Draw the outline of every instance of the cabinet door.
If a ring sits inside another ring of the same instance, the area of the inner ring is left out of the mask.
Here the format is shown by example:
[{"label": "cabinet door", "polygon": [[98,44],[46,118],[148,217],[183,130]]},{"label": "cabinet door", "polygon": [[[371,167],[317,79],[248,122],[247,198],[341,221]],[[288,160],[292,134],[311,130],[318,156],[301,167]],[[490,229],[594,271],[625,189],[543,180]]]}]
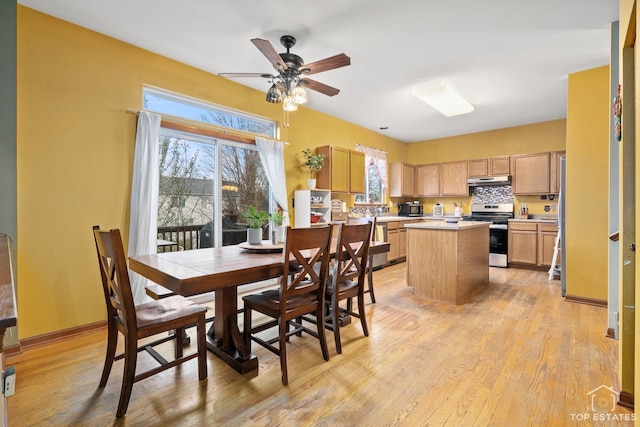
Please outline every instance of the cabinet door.
[{"label": "cabinet door", "polygon": [[545,266],[551,266],[557,234],[557,226],[549,224],[539,224],[538,237],[538,265]]},{"label": "cabinet door", "polygon": [[331,191],[349,193],[349,150],[347,149],[336,147],[332,147],[331,154]]},{"label": "cabinet door", "polygon": [[505,156],[503,157],[497,157],[489,159],[489,175],[493,176],[506,175],[510,175],[510,156]]},{"label": "cabinet door", "polygon": [[439,196],[440,194],[440,170],[438,164],[433,164],[431,165],[422,165],[416,166],[415,171],[414,191],[416,196],[420,197]]},{"label": "cabinet door", "polygon": [[469,168],[469,177],[483,177],[489,174],[489,159],[475,159],[473,160],[469,160],[468,164]]},{"label": "cabinet door", "polygon": [[554,194],[558,194],[560,189],[560,160],[566,158],[566,152],[551,152],[550,177],[550,193]]},{"label": "cabinet door", "polygon": [[520,155],[516,155],[512,156],[512,188],[513,194],[548,194],[550,191],[550,153],[538,153],[540,154]]},{"label": "cabinet door", "polygon": [[387,235],[387,239],[390,246],[388,254],[388,260],[396,260],[399,256],[399,233],[398,229],[393,230],[389,229]]},{"label": "cabinet door", "polygon": [[515,222],[510,222],[508,230],[508,262],[535,265],[537,264],[537,223]]},{"label": "cabinet door", "polygon": [[443,196],[469,196],[467,180],[468,176],[468,161],[461,161],[459,162],[440,163],[442,177],[441,194]]},{"label": "cabinet door", "polygon": [[404,227],[399,229],[398,234],[399,235],[398,240],[398,256],[399,258],[406,257],[407,253],[407,231]]},{"label": "cabinet door", "polygon": [[389,187],[389,191],[390,197],[410,197],[414,195],[413,187],[414,175],[414,167],[415,166],[399,162],[389,164],[389,174],[390,178]]},{"label": "cabinet door", "polygon": [[350,156],[349,171],[350,175],[349,180],[349,187],[350,193],[365,193],[365,154],[360,152],[350,151],[349,156]]}]

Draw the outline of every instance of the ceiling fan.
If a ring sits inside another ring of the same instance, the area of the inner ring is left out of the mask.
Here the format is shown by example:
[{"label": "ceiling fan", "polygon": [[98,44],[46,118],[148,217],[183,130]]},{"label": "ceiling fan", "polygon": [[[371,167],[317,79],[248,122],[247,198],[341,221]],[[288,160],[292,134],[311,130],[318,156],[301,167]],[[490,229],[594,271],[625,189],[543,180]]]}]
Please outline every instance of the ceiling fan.
[{"label": "ceiling fan", "polygon": [[328,96],[336,96],[340,91],[338,89],[308,78],[306,76],[350,65],[350,57],[342,53],[311,63],[305,64],[303,59],[299,56],[290,52],[296,41],[295,37],[288,35],[283,35],[280,39],[281,44],[286,48],[286,53],[278,53],[269,41],[257,38],[250,40],[270,62],[278,74],[260,73],[221,73],[217,75],[230,78],[245,77],[260,77],[272,80],[272,86],[267,92],[266,101],[273,103],[283,103],[283,110],[288,111],[295,111],[298,105],[306,102],[306,94],[303,87],[319,92]]}]

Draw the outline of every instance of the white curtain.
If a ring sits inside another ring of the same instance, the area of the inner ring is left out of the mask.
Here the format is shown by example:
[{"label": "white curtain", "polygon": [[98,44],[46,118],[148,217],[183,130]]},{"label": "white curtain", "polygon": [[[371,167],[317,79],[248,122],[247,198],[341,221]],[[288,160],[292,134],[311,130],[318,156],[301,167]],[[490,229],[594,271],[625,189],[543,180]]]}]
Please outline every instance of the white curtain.
[{"label": "white curtain", "polygon": [[[131,193],[130,230],[128,252],[129,256],[157,253],[157,213],[159,178],[159,156],[158,151],[161,116],[156,114],[141,111],[139,114],[134,154],[133,175]],[[139,304],[147,300],[145,290],[147,279],[130,270],[131,284],[135,303]]]},{"label": "white curtain", "polygon": [[[355,151],[365,153],[365,165],[367,177],[370,171],[375,170],[380,177],[381,185],[380,203],[386,203],[387,187],[387,152],[360,144],[355,144]],[[369,202],[368,197],[366,194],[364,202]],[[369,190],[368,185],[367,186],[367,190]]]},{"label": "white curtain", "polygon": [[283,225],[287,226],[290,224],[288,208],[288,204],[284,158],[284,142],[256,137],[256,145],[260,154],[261,158],[268,180],[277,202],[283,210]]}]

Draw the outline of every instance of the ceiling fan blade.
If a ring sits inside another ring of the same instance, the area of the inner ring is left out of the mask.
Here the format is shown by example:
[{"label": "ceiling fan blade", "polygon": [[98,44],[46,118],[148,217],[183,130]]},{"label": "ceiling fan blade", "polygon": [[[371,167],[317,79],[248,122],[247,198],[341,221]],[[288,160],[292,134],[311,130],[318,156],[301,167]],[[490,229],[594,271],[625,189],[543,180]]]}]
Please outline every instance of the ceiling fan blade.
[{"label": "ceiling fan blade", "polygon": [[277,70],[287,70],[288,67],[274,48],[272,44],[267,40],[256,38],[250,40],[271,63]]},{"label": "ceiling fan blade", "polygon": [[337,95],[340,91],[339,89],[335,88],[311,79],[305,78],[300,81],[303,86],[310,89],[321,93],[328,96],[333,96]]},{"label": "ceiling fan blade", "polygon": [[314,74],[338,68],[350,65],[350,57],[343,53],[308,64],[306,64],[301,68],[306,69],[310,70],[305,74]]},{"label": "ceiling fan blade", "polygon": [[228,78],[233,78],[252,77],[273,78],[274,76],[270,74],[266,73],[218,73],[218,76],[220,76]]}]

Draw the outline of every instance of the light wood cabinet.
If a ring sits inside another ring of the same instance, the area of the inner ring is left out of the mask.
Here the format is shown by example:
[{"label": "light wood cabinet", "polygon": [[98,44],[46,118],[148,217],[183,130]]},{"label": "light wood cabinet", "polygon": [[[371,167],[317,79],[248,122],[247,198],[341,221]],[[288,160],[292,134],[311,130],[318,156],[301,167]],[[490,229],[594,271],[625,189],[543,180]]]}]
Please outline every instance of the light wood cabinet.
[{"label": "light wood cabinet", "polygon": [[468,174],[468,162],[466,161],[449,162],[440,164],[441,176],[441,189],[440,196],[468,196],[468,186],[467,182]]},{"label": "light wood cabinet", "polygon": [[551,266],[557,233],[558,232],[556,224],[531,221],[525,222],[509,222],[508,229],[508,262],[536,266]]},{"label": "light wood cabinet", "polygon": [[387,223],[387,240],[390,246],[389,251],[387,257],[388,261],[393,261],[399,258],[399,238],[398,221],[392,221]]},{"label": "light wood cabinet", "polygon": [[414,174],[415,166],[405,163],[397,162],[389,164],[389,174],[390,178],[389,187],[389,191],[390,197],[414,197]]},{"label": "light wood cabinet", "polygon": [[364,171],[365,165],[364,154],[340,147],[329,146],[317,147],[315,153],[324,155],[324,167],[317,174],[317,187],[329,189],[334,192],[343,193],[363,193],[365,187],[364,183],[365,177]]},{"label": "light wood cabinet", "polygon": [[537,224],[533,223],[510,222],[508,229],[508,263],[517,263],[533,265],[537,265]]},{"label": "light wood cabinet", "polygon": [[513,175],[512,182],[512,188],[513,194],[531,195],[534,194],[546,194],[550,193],[550,153],[539,153],[537,154],[515,155],[511,157],[511,170]]},{"label": "light wood cabinet", "polygon": [[[555,247],[555,243],[558,231],[557,224],[538,223],[538,239],[537,243],[538,255],[538,265],[547,266],[551,266]],[[559,258],[555,263],[559,265]]]},{"label": "light wood cabinet", "polygon": [[414,192],[416,197],[421,197],[440,196],[440,165],[436,164],[431,164],[429,165],[419,165],[415,167],[415,171]]},{"label": "light wood cabinet", "polygon": [[560,190],[560,160],[566,158],[566,152],[551,152],[550,175],[550,194],[558,194]]},{"label": "light wood cabinet", "polygon": [[478,177],[493,176],[510,175],[510,156],[501,156],[503,157],[498,157],[483,159],[474,159],[468,161],[469,177]]},{"label": "light wood cabinet", "polygon": [[365,193],[365,153],[350,150],[349,155],[349,191],[354,194]]}]

